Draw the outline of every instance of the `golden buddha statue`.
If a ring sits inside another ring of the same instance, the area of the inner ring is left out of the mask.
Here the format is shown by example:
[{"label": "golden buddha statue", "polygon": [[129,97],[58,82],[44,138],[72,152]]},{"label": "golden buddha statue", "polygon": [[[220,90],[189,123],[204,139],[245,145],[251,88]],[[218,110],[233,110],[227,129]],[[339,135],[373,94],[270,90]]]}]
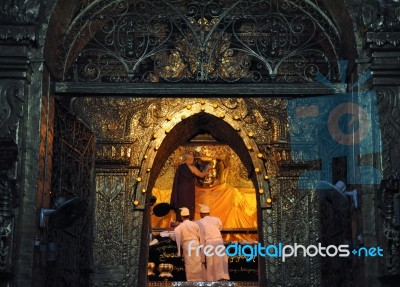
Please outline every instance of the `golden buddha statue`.
[{"label": "golden buddha statue", "polygon": [[205,170],[208,165],[211,165],[212,167],[204,178],[197,178],[197,184],[203,188],[207,188],[215,186],[222,183],[223,182],[221,182],[224,165],[222,160],[209,157],[199,157],[201,158],[197,158],[196,164],[200,171]]}]

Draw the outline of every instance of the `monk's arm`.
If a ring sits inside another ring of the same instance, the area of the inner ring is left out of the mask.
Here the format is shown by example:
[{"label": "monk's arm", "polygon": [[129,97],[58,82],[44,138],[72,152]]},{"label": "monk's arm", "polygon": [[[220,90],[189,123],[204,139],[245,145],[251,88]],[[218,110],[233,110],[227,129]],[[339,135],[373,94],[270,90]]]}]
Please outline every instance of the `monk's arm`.
[{"label": "monk's arm", "polygon": [[189,167],[191,170],[193,174],[194,174],[198,177],[202,178],[206,176],[208,172],[212,167],[209,164],[207,167],[205,170],[205,171],[202,172],[194,166],[192,165],[189,166]]}]

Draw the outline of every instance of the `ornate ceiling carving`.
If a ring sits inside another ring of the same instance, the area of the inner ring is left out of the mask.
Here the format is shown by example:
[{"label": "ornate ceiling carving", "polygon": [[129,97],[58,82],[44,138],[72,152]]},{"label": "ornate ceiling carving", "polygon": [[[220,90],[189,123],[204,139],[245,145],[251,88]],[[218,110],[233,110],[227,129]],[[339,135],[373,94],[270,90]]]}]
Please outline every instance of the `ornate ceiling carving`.
[{"label": "ornate ceiling carving", "polygon": [[182,0],[172,1],[108,1],[95,0],[84,5],[67,30],[60,51],[59,75],[65,81],[92,82],[264,82],[312,82],[316,73],[320,72],[332,81],[337,79],[337,51],[340,46],[340,36],[335,26],[326,13],[313,0],[299,1],[295,0],[285,1],[266,0],[252,1],[237,0],[223,1],[212,0],[187,2]]}]

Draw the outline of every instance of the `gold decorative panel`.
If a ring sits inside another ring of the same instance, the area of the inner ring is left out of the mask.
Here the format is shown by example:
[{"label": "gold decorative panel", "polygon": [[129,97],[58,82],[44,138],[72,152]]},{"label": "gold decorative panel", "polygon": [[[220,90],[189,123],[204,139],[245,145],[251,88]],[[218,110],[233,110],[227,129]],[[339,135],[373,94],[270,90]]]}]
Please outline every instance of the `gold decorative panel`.
[{"label": "gold decorative panel", "polygon": [[137,148],[143,149],[154,133],[166,127],[171,127],[183,119],[198,113],[208,113],[224,119],[229,117],[240,125],[246,126],[246,130],[254,131],[254,136],[258,142],[270,142],[280,140],[287,140],[286,100],[274,98],[174,98],[118,98],[96,97],[74,98],[72,105],[73,110],[85,120],[94,131],[98,139],[102,141],[126,141],[137,142],[133,146],[132,160],[137,163],[138,159]]},{"label": "gold decorative panel", "polygon": [[94,260],[95,269],[92,278],[93,286],[116,286],[137,280],[132,269],[137,267],[141,242],[141,231],[137,228],[142,224],[143,218],[142,213],[134,212],[131,201],[132,197],[132,186],[130,183],[137,174],[136,170],[122,172],[102,167],[96,175],[96,192],[95,225]]},{"label": "gold decorative panel", "polygon": [[125,209],[127,198],[127,174],[107,174],[96,174],[96,211],[95,248],[94,246],[95,262],[96,265],[122,265],[123,252],[123,221],[124,215],[128,210]]}]

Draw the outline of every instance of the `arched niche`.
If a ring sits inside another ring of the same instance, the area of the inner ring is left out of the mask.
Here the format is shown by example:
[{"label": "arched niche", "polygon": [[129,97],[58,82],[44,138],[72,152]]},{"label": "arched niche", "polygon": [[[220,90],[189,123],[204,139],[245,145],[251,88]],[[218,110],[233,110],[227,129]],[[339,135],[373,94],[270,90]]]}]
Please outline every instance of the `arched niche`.
[{"label": "arched niche", "polygon": [[[204,111],[197,112],[186,109],[180,110],[155,133],[151,142],[150,142],[139,174],[140,178],[140,182],[138,182],[134,200],[137,200],[135,209],[144,211],[143,219],[142,246],[148,246],[150,222],[150,208],[148,204],[152,189],[159,174],[167,159],[177,148],[185,143],[197,134],[202,132],[206,132],[210,134],[215,138],[223,141],[234,150],[241,160],[248,172],[256,191],[258,235],[262,238],[263,226],[261,211],[265,206],[266,198],[270,196],[268,182],[263,178],[268,172],[263,160],[258,157],[260,153],[256,143],[252,137],[252,132],[247,130],[244,124],[238,119],[234,119],[232,115],[221,112],[219,117],[208,113],[204,107]],[[148,257],[148,248],[142,248],[139,261],[146,267]],[[263,269],[265,262],[261,257],[259,263],[259,280],[265,280]],[[146,282],[146,274],[140,274],[139,282]],[[212,106],[206,109],[214,109]]]}]

